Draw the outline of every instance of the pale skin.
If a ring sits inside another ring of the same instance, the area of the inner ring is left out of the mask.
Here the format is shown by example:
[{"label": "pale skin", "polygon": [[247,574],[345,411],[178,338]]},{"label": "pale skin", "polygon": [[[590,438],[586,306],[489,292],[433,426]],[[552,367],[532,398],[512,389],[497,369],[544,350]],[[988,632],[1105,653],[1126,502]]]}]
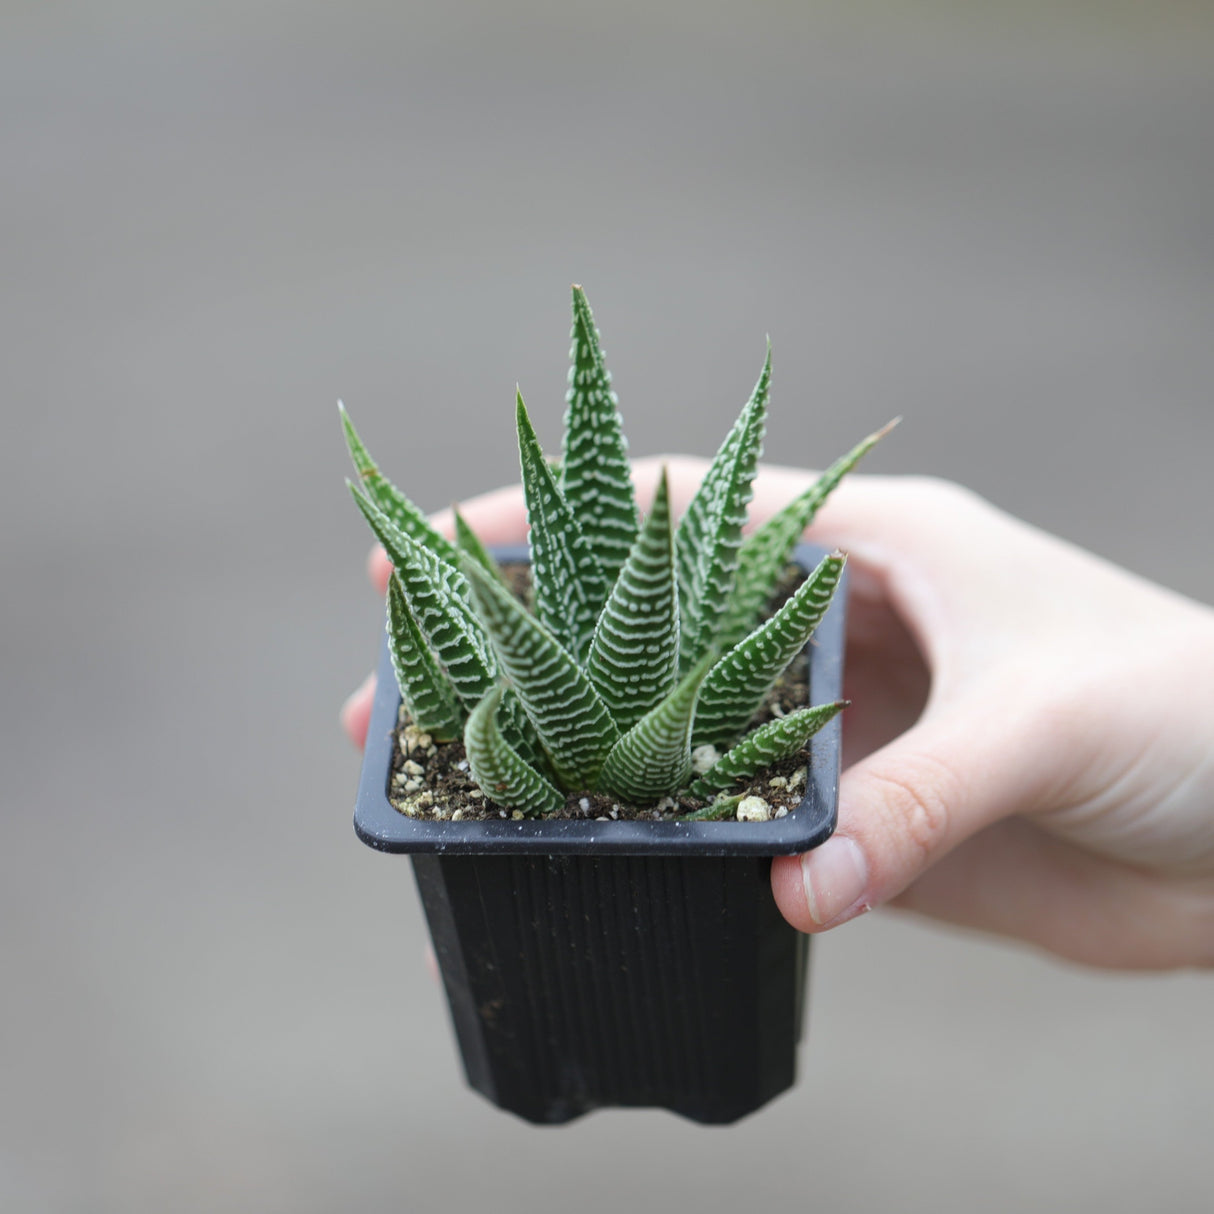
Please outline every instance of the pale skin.
[{"label": "pale skin", "polygon": [[[844,767],[837,832],[815,852],[774,860],[771,880],[778,907],[791,924],[806,933],[833,929],[875,906],[892,905],[962,926],[1028,942],[1070,960],[1113,969],[1214,967],[1214,610],[1130,574],[994,508],[959,486],[931,479],[852,476],[831,496],[806,537],[850,554]],[[527,531],[521,491],[516,486],[471,499],[460,511],[488,544],[521,543]],[[633,474],[644,505],[665,463],[675,511],[685,507],[708,465],[688,456],[637,460]],[[757,524],[811,483],[809,472],[766,465],[759,471],[749,517]],[[365,739],[374,684],[368,679],[343,707],[343,726],[358,745]],[[368,563],[372,580],[382,593],[391,567],[378,549]],[[449,533],[450,515],[434,520]]]}]

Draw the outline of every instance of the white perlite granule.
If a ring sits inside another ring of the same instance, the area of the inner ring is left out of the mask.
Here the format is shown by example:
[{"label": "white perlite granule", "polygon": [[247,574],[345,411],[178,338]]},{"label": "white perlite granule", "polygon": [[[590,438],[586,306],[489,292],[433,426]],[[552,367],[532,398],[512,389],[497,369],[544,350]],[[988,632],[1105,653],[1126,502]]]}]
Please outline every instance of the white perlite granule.
[{"label": "white perlite granule", "polygon": [[765,800],[757,796],[747,796],[741,800],[737,808],[736,815],[738,821],[767,821],[771,818],[770,804]]}]

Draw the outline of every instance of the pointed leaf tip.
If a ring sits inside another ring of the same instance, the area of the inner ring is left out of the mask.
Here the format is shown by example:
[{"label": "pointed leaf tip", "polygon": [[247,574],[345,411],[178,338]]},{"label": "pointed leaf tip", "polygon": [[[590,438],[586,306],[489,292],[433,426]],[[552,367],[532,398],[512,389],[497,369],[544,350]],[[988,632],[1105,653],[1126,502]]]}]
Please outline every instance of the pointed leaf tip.
[{"label": "pointed leaf tip", "polygon": [[609,586],[618,575],[638,531],[638,514],[617,398],[603,354],[599,333],[590,305],[581,287],[575,283],[572,292],[572,318],[570,361],[559,487],[578,521]]},{"label": "pointed leaf tip", "polygon": [[685,670],[716,642],[727,612],[742,542],[742,529],[762,448],[770,383],[770,353],[751,395],[717,453],[681,520],[676,537],[676,553],[680,600],[681,647],[680,668]]},{"label": "pointed leaf tip", "polygon": [[543,623],[580,664],[585,660],[600,612],[608,596],[610,585],[584,534],[577,513],[566,500],[544,456],[520,396],[518,415],[518,445],[532,559],[535,612]]}]

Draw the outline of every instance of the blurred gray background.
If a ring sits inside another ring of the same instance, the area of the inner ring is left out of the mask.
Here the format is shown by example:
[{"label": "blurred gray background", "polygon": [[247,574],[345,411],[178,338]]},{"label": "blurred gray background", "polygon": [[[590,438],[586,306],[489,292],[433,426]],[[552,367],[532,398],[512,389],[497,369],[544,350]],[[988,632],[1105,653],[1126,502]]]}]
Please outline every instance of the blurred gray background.
[{"label": "blurred gray background", "polygon": [[387,469],[427,508],[515,478],[511,394],[520,382],[548,446],[558,442],[571,280],[585,282],[602,328],[634,451],[712,450],[752,384],[770,331],[777,361],[769,455],[819,465],[897,412],[907,419],[869,468],[958,477],[1008,508],[1193,596],[1214,601],[1210,464],[1214,429],[1214,13],[1209,5],[857,3],[376,3],[10,3],[0,17],[0,313],[3,353],[0,528],[0,1210],[41,1212],[211,1211],[689,1209],[1192,1211],[1208,1208],[1214,1103],[1214,977],[1107,976],[891,914],[874,914],[819,942],[800,1086],[732,1131],[704,1131],[661,1113],[600,1113],[556,1132],[517,1124],[463,1089],[440,995],[423,972],[423,930],[407,864],[361,848],[349,825],[358,761],[336,727],[336,709],[376,655],[381,609],[362,578],[367,539],[342,485],[346,464],[333,403],[340,395]]}]

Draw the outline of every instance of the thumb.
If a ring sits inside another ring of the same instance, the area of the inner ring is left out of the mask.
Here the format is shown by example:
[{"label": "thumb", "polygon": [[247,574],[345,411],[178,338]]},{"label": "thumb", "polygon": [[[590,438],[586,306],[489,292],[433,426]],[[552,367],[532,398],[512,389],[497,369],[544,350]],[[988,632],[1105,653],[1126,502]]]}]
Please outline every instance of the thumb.
[{"label": "thumb", "polygon": [[1032,806],[1038,799],[1044,764],[1026,756],[1042,757],[1037,740],[1026,736],[1033,731],[1008,722],[1005,713],[959,704],[938,720],[927,717],[901,737],[848,770],[841,778],[839,828],[826,843],[802,856],[776,857],[772,870],[773,891],[780,911],[797,930],[813,932],[838,925],[899,895],[912,881],[962,841],[997,820]]}]

